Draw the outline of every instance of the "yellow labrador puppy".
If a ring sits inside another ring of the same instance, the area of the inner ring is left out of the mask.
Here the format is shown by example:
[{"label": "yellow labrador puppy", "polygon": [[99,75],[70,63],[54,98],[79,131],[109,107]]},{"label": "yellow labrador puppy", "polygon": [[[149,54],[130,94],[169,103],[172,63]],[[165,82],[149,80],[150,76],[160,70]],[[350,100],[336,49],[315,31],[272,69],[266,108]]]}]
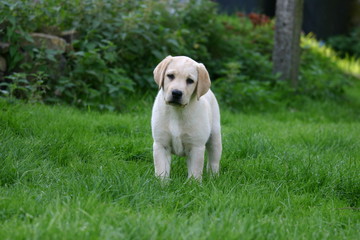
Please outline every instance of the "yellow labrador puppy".
[{"label": "yellow labrador puppy", "polygon": [[163,180],[170,177],[171,153],[187,157],[188,177],[201,180],[204,164],[204,160],[205,148],[208,153],[208,162],[207,169],[213,174],[218,174],[219,170],[219,166],[222,150],[220,119],[219,107],[216,99],[210,88],[211,82],[207,71],[204,65],[184,56],[168,56],[158,64],[154,71],[154,78],[160,89],[153,106],[151,123],[152,127],[152,135],[154,140],[153,147],[153,151],[155,170],[155,175]]}]

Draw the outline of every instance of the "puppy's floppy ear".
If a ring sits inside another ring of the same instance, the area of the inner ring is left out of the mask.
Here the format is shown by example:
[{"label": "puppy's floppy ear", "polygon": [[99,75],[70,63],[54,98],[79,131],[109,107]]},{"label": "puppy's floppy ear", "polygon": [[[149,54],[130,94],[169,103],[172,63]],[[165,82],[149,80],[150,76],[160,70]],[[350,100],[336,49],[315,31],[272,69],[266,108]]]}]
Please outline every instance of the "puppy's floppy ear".
[{"label": "puppy's floppy ear", "polygon": [[211,84],[210,78],[207,70],[203,64],[199,63],[197,68],[198,72],[197,92],[197,99],[199,100],[200,97],[207,93],[210,88]]},{"label": "puppy's floppy ear", "polygon": [[156,67],[153,72],[155,82],[158,84],[160,90],[161,86],[162,88],[164,77],[165,71],[168,65],[171,61],[172,60],[172,56],[169,55],[159,63]]}]

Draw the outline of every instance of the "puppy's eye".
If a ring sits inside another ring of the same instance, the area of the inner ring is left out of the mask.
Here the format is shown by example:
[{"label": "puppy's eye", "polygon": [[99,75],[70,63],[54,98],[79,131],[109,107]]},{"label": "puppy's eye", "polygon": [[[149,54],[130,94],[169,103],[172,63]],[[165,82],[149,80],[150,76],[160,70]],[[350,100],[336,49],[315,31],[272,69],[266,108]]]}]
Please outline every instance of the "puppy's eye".
[{"label": "puppy's eye", "polygon": [[171,80],[173,80],[175,78],[174,74],[167,74],[167,77]]},{"label": "puppy's eye", "polygon": [[194,82],[194,80],[193,80],[189,78],[186,80],[187,84],[193,84]]}]

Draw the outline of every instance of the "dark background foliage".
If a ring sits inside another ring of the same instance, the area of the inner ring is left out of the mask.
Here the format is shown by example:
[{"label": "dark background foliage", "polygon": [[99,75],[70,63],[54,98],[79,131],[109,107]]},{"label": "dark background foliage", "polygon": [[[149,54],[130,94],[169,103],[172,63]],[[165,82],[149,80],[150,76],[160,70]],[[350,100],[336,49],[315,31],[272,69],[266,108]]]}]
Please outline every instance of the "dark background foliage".
[{"label": "dark background foliage", "polygon": [[[263,109],[281,102],[287,104],[293,95],[325,99],[336,99],[341,97],[345,86],[349,85],[349,76],[341,72],[333,62],[307,49],[303,49],[303,60],[301,74],[301,86],[295,90],[291,89],[284,83],[278,80],[278,76],[272,73],[271,55],[273,44],[273,21],[260,14],[249,15],[240,13],[231,15],[219,14],[217,6],[213,1],[192,1],[188,4],[176,2],[139,0],[135,1],[125,0],[104,0],[100,1],[82,0],[65,1],[55,0],[48,1],[42,0],[37,1],[23,0],[16,1],[0,0],[2,7],[0,11],[0,42],[7,44],[1,51],[1,56],[5,57],[8,66],[2,77],[1,91],[5,96],[52,103],[68,103],[82,107],[112,110],[121,110],[126,106],[125,99],[134,93],[156,93],[156,87],[152,76],[152,72],[157,63],[168,55],[186,55],[206,65],[214,84],[214,90],[225,105],[234,110],[241,110],[247,107]],[[71,31],[65,52],[36,46],[31,33],[44,33],[62,37],[65,31]]]}]

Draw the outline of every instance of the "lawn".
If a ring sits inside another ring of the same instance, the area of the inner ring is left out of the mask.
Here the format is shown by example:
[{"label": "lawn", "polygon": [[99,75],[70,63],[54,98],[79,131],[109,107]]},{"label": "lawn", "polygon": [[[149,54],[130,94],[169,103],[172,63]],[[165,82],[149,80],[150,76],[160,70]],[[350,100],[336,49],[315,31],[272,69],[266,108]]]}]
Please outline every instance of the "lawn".
[{"label": "lawn", "polygon": [[152,160],[152,141],[150,127],[151,101],[142,100],[137,108],[121,113],[100,113],[90,109],[86,111],[64,106],[49,106],[38,104],[13,103],[0,99],[0,239],[357,239],[360,235],[360,104],[355,102],[343,104],[305,101],[302,107],[274,110],[266,112],[231,113],[222,106],[223,152],[221,173],[218,178],[212,178],[206,174],[201,184],[187,180],[186,164],[183,158],[174,158],[172,165],[172,180],[166,185],[160,183],[154,176]]}]

